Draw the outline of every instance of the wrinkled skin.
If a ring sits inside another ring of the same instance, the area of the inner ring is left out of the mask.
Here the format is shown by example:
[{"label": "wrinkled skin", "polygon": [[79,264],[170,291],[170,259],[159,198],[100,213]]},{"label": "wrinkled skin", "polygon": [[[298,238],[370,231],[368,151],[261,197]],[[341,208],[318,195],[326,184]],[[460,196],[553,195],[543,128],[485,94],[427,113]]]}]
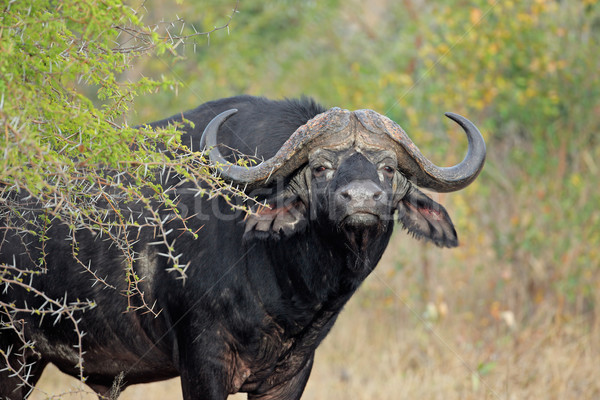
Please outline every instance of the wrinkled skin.
[{"label": "wrinkled skin", "polygon": [[[200,200],[183,185],[170,194],[198,215],[187,222],[192,231],[199,229],[198,238],[186,232],[176,240],[176,252],[182,254],[181,265],[190,264],[185,285],[170,272],[161,246],[147,244],[157,241],[152,231],[142,230],[133,250],[137,251],[136,273],[145,278],[142,287],[147,301],[162,310],[158,317],[138,312],[127,312],[121,252],[91,231],[78,232],[81,260],[92,262],[93,269],[117,290],[92,285],[88,275],[82,275],[71,254],[67,226],[55,222],[48,233],[47,258],[48,273],[35,279],[33,285],[50,296],[95,299],[99,306],[80,315],[83,337],[86,383],[100,394],[106,394],[118,374],[124,372],[124,386],[181,376],[184,399],[222,400],[234,392],[248,392],[248,399],[299,399],[308,380],[317,346],[328,333],[345,303],[376,265],[389,242],[396,214],[403,227],[416,237],[428,239],[440,246],[456,246],[457,236],[446,210],[417,189],[397,168],[396,152],[350,138],[311,149],[307,162],[290,175],[254,192],[271,206],[258,208],[248,217],[232,211],[222,199]],[[184,115],[195,123],[183,139],[198,144],[203,128],[215,114],[233,107],[240,111],[220,132],[224,143],[245,153],[271,157],[295,129],[325,109],[308,100],[276,102],[246,96],[208,103]],[[55,319],[19,314],[25,322],[27,338],[36,342],[35,353],[30,351],[29,362],[35,362],[28,380],[33,386],[47,363],[54,363],[65,373],[77,376],[77,352],[72,345],[77,342],[72,323],[64,319],[53,325]],[[8,233],[0,248],[0,262],[13,264],[13,258],[21,268],[34,268],[40,250]],[[29,388],[17,388],[18,380],[0,371],[0,398],[23,399]],[[0,294],[2,300],[39,306],[42,300],[13,287]],[[1,331],[0,350],[21,342],[8,331]],[[168,228],[174,228],[172,235],[181,235],[176,220]],[[162,127],[177,117],[152,124]]]}]

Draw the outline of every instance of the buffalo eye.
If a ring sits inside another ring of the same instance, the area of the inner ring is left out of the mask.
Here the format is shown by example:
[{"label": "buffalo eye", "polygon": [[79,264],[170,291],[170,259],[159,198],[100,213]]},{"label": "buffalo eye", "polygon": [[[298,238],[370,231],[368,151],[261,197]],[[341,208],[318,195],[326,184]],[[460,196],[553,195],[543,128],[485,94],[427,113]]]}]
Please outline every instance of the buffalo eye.
[{"label": "buffalo eye", "polygon": [[387,175],[391,177],[394,174],[395,170],[393,167],[389,166],[384,166],[382,169]]},{"label": "buffalo eye", "polygon": [[328,169],[326,166],[320,165],[313,169],[314,173],[314,175],[318,177],[318,176],[322,176],[327,169]]}]

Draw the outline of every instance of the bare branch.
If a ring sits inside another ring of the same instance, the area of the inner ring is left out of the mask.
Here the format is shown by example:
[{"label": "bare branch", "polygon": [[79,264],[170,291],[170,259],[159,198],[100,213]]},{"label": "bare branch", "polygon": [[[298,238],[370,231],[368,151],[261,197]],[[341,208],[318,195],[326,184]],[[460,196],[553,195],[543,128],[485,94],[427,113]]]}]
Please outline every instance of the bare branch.
[{"label": "bare branch", "polygon": [[[154,39],[153,35],[159,28],[161,24],[174,26],[174,22],[149,25],[145,31],[135,28],[119,25],[113,25],[113,28],[121,33],[125,34],[128,39],[123,39],[124,44],[132,41],[136,44],[127,46],[121,44],[113,48],[113,52],[120,53],[146,52],[152,50],[157,44]],[[168,43],[175,48],[180,44],[192,38],[200,36],[206,36],[209,40],[212,33],[222,30],[227,29],[228,33],[232,21],[239,8],[239,0],[237,0],[235,5],[227,21],[222,26],[216,26],[210,30],[198,32],[192,23],[190,25],[195,32],[187,35],[182,35],[185,25],[185,21],[178,17],[176,22],[181,23],[181,27],[178,34],[172,34],[169,28],[165,28],[165,35],[157,37],[160,42]]]}]

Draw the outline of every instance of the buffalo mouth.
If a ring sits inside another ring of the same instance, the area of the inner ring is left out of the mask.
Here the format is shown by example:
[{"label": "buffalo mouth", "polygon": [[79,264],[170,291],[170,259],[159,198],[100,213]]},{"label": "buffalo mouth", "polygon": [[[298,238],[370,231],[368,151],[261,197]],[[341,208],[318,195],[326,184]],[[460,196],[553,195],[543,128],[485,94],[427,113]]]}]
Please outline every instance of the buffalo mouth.
[{"label": "buffalo mouth", "polygon": [[381,216],[369,211],[358,211],[344,217],[339,226],[341,231],[345,236],[348,244],[350,248],[357,252],[362,253],[367,249],[370,244],[384,232],[385,225]]},{"label": "buffalo mouth", "polygon": [[355,229],[368,229],[379,224],[380,222],[380,216],[368,211],[360,211],[351,214],[347,216],[342,220],[341,224],[343,228],[348,227]]}]

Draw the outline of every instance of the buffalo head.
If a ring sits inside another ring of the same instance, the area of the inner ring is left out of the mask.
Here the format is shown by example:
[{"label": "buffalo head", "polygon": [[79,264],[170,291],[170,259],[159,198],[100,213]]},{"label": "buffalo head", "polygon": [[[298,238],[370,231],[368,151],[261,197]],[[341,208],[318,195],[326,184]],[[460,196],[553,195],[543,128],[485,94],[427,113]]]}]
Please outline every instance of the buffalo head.
[{"label": "buffalo head", "polygon": [[208,124],[203,134],[201,146],[210,148],[209,158],[226,180],[245,187],[250,192],[272,186],[277,182],[284,182],[282,186],[264,199],[269,206],[256,208],[246,220],[246,234],[267,237],[290,236],[305,229],[310,222],[329,234],[345,235],[346,243],[357,250],[365,248],[371,240],[390,230],[395,212],[404,228],[417,237],[429,239],[439,246],[454,247],[458,242],[456,233],[446,210],[418,189],[422,187],[438,192],[448,192],[462,189],[474,180],[482,169],[485,159],[485,143],[477,128],[467,119],[452,113],[445,114],[460,125],[466,133],[469,143],[468,154],[462,162],[450,168],[440,168],[423,156],[399,125],[384,116],[370,110],[351,111],[333,108],[310,120],[295,131],[274,156],[255,166],[246,167],[234,164],[225,159],[218,148],[217,134],[220,129],[227,129],[226,120],[237,112],[233,109],[219,114]]}]

